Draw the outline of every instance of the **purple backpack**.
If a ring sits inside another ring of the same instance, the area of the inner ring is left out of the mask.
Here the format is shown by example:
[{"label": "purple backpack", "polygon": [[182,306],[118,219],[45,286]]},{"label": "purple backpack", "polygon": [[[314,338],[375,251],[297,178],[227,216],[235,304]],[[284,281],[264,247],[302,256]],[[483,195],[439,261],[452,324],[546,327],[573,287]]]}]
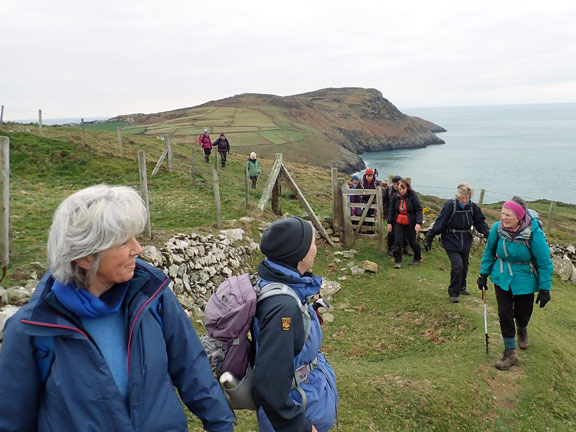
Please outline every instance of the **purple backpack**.
[{"label": "purple backpack", "polygon": [[249,365],[249,360],[251,356],[251,344],[248,337],[253,318],[256,312],[257,296],[249,276],[247,273],[238,276],[233,276],[226,279],[209,299],[205,309],[205,325],[208,333],[201,338],[210,361],[214,375],[218,378],[226,370],[239,379],[243,378]]}]

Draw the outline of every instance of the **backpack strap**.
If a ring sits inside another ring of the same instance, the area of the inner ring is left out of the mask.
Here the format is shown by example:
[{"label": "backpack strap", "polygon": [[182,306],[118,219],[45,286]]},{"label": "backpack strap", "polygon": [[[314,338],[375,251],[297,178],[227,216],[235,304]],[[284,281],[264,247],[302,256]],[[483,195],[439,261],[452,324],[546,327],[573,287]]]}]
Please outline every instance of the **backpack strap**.
[{"label": "backpack strap", "polygon": [[447,222],[446,226],[448,231],[452,232],[453,234],[460,233],[468,233],[472,231],[471,227],[465,230],[458,230],[454,229],[449,226],[452,219],[456,213],[457,212],[463,212],[467,213],[469,209],[470,210],[472,222],[473,220],[473,207],[471,203],[468,209],[463,209],[459,210],[458,207],[457,201],[456,199],[452,199],[453,203],[453,211]]},{"label": "backpack strap", "polygon": [[298,296],[291,287],[283,283],[275,282],[270,283],[261,288],[258,288],[258,281],[255,287],[258,296],[257,303],[267,298],[278,295],[288,295],[295,299],[302,314],[305,334],[305,341],[309,337],[311,329],[311,321],[309,312],[307,307],[308,303],[303,304]]}]

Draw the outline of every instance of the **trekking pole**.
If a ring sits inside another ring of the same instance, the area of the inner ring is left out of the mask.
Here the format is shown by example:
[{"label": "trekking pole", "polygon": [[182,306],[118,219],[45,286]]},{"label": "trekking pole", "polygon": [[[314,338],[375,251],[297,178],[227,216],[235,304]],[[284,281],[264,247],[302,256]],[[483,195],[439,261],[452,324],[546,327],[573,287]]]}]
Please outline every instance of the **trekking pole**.
[{"label": "trekking pole", "polygon": [[486,289],[482,289],[482,296],[484,312],[484,323],[485,337],[486,353],[488,356],[489,352],[489,338],[487,324],[487,308],[486,304],[487,300],[487,296]]}]

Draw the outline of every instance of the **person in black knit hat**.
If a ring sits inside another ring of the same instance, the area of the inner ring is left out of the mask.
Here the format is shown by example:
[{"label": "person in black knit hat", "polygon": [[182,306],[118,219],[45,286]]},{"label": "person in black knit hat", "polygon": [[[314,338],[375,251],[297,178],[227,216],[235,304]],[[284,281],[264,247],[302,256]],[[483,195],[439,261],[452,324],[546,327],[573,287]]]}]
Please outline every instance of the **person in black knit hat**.
[{"label": "person in black knit hat", "polygon": [[259,248],[266,257],[258,266],[259,281],[257,286],[261,289],[272,283],[286,284],[286,295],[276,295],[265,298],[258,302],[252,330],[256,348],[252,386],[252,395],[257,407],[258,431],[263,432],[285,431],[296,432],[327,432],[335,423],[338,397],[333,369],[319,350],[322,338],[321,324],[309,300],[319,294],[322,278],[311,273],[317,251],[313,227],[311,223],[296,216],[275,221],[264,231]]}]

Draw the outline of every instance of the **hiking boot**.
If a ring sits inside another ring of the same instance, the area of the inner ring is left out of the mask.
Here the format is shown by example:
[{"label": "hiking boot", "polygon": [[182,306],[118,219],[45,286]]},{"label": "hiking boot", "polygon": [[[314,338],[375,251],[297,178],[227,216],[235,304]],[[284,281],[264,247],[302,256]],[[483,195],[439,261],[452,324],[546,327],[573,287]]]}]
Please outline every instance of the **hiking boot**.
[{"label": "hiking boot", "polygon": [[415,259],[409,263],[407,264],[411,266],[412,266],[421,264],[422,260],[420,259],[417,260]]},{"label": "hiking boot", "polygon": [[525,329],[519,329],[517,330],[518,340],[518,344],[519,348],[523,350],[527,349],[528,345],[528,341],[527,328],[523,328]]},{"label": "hiking boot", "polygon": [[463,289],[460,291],[460,295],[470,295],[470,293],[465,289]]},{"label": "hiking boot", "polygon": [[402,251],[404,255],[408,256],[412,256],[414,255],[412,251],[407,247],[405,247],[407,246],[403,247]]},{"label": "hiking boot", "polygon": [[395,263],[394,268],[397,269],[401,269],[401,263]]},{"label": "hiking boot", "polygon": [[495,366],[498,369],[503,371],[507,370],[518,363],[518,357],[515,349],[505,349],[503,356],[501,360],[496,361]]},{"label": "hiking boot", "polygon": [[394,251],[393,247],[389,247],[387,251],[387,253],[388,255],[393,257],[394,255]]},{"label": "hiking boot", "polygon": [[459,303],[459,297],[455,296],[450,296],[450,302],[455,303]]}]

